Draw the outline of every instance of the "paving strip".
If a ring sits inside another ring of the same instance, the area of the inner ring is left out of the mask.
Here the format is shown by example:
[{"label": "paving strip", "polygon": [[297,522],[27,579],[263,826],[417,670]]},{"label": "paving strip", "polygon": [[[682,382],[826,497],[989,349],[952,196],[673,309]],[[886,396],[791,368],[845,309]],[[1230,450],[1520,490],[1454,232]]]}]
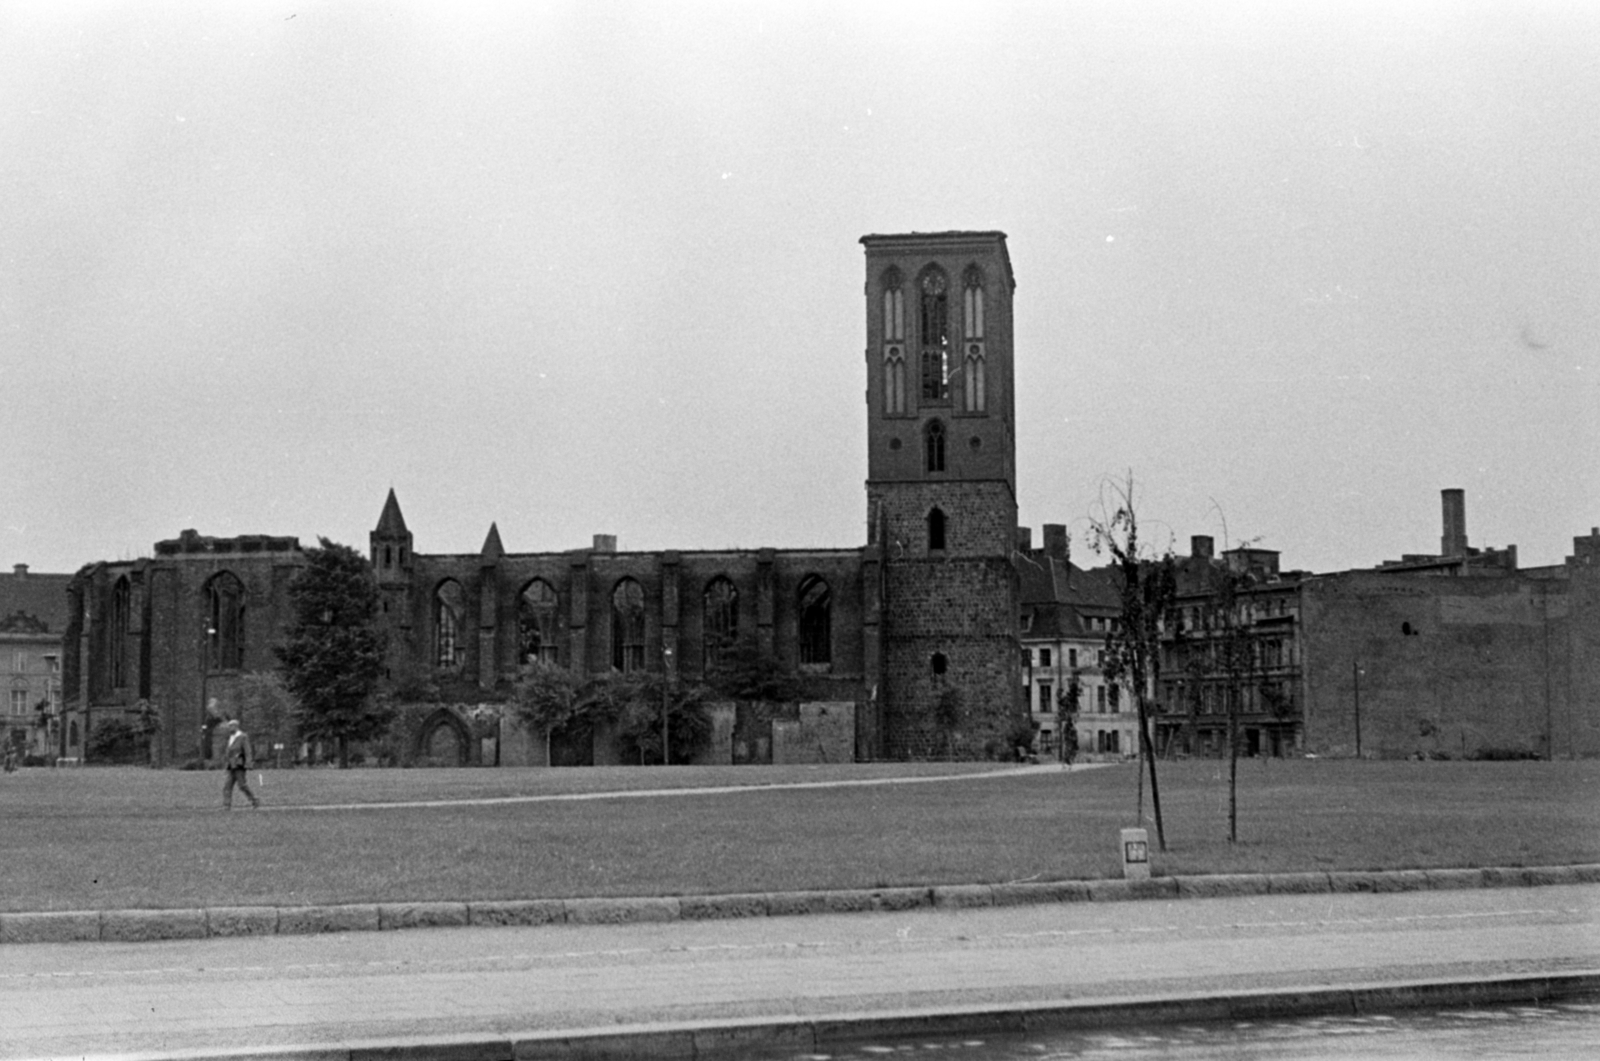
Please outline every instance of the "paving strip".
[{"label": "paving strip", "polygon": [[[406,808],[430,808],[693,796],[754,793],[784,790],[917,784],[980,780],[1066,772],[1066,768],[1056,764],[1036,764],[982,772],[941,775],[762,783],[739,785],[682,787],[573,793],[403,801],[377,801],[331,804],[307,804],[263,805],[259,811],[280,813],[384,810]],[[1109,763],[1088,763],[1072,767],[1070,773],[1106,767]]]},{"label": "paving strip", "polygon": [[462,927],[529,927],[550,925],[635,924],[919,910],[1261,896],[1416,892],[1600,884],[1600,864],[1540,867],[1498,867],[1442,871],[1343,871],[1288,874],[1155,877],[1147,880],[1038,881],[846,890],[680,896],[361,903],[301,906],[0,913],[0,945],[82,942],[126,942]]}]

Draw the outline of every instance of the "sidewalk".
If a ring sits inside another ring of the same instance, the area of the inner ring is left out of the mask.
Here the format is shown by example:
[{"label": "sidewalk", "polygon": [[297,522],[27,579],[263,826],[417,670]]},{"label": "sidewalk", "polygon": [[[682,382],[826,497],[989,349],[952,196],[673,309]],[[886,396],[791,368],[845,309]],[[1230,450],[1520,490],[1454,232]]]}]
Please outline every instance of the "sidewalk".
[{"label": "sidewalk", "polygon": [[958,1034],[981,1037],[1070,1026],[1379,1010],[1420,1004],[1539,1000],[1600,992],[1600,883],[1527,888],[1477,888],[1378,893],[1261,894],[1203,900],[922,908],[869,914],[500,927],[179,940],[146,943],[94,942],[0,947],[0,1060],[113,1055],[189,1059],[258,1056],[351,1060],[381,1056],[493,1061],[549,1057],[736,1056],[775,1050],[794,1056],[850,1039]]}]

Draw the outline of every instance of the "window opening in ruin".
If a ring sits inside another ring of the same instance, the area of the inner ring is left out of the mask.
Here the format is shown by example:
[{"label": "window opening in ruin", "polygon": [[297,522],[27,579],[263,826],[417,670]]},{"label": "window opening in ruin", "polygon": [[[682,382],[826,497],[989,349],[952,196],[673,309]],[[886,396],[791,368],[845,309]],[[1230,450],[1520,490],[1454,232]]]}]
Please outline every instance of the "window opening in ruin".
[{"label": "window opening in ruin", "polygon": [[935,267],[925,271],[920,282],[921,397],[924,402],[942,403],[949,401],[949,348],[947,282],[944,273]]},{"label": "window opening in ruin", "polygon": [[221,572],[207,584],[207,620],[208,664],[211,669],[228,670],[239,669],[243,666],[245,633],[245,594],[243,585],[237,577],[229,572]]},{"label": "window opening in ruin", "polygon": [[633,578],[624,578],[617,583],[612,595],[612,664],[615,669],[625,672],[643,671],[645,663],[645,609],[643,588]]},{"label": "window opening in ruin", "polygon": [[703,637],[705,670],[711,671],[732,657],[738,638],[739,616],[739,595],[732,582],[726,576],[718,576],[707,585],[704,595],[704,620]]},{"label": "window opening in ruin", "polygon": [[930,662],[932,675],[938,677],[945,675],[948,668],[948,662],[946,657],[943,653],[935,652],[932,656]]},{"label": "window opening in ruin", "polygon": [[550,584],[542,579],[533,579],[518,597],[519,664],[540,661],[553,664],[558,661],[558,600],[556,592]]},{"label": "window opening in ruin", "polygon": [[946,518],[942,510],[936,507],[930,511],[927,518],[928,530],[928,549],[933,550],[944,550],[946,546]]},{"label": "window opening in ruin", "polygon": [[453,580],[446,580],[440,584],[435,593],[434,602],[436,665],[442,668],[457,668],[464,660],[464,647],[459,643],[462,618],[464,614],[463,596],[460,584]]},{"label": "window opening in ruin", "polygon": [[127,685],[126,663],[127,638],[130,626],[131,604],[131,589],[129,581],[125,576],[117,580],[113,592],[113,612],[110,636],[109,666],[112,686],[117,689]]},{"label": "window opening in ruin", "polygon": [[799,660],[802,665],[831,665],[831,586],[818,575],[809,575],[800,583],[798,599],[799,625]]}]

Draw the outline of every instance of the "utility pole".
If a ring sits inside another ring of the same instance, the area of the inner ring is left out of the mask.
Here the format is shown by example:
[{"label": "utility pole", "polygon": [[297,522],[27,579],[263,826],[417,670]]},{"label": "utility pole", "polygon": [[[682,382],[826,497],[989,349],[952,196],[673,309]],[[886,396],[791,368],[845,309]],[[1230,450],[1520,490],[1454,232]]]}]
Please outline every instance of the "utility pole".
[{"label": "utility pole", "polygon": [[1354,695],[1354,711],[1356,756],[1359,760],[1362,756],[1361,747],[1360,689],[1359,684],[1361,673],[1358,660],[1352,660]]}]

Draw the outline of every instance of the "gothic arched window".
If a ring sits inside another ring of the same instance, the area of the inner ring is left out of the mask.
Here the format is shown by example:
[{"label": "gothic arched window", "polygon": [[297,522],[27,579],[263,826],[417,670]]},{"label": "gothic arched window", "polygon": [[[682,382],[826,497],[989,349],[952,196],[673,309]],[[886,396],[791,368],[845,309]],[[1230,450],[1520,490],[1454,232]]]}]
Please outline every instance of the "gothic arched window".
[{"label": "gothic arched window", "polygon": [[925,469],[929,472],[944,472],[946,468],[946,439],[944,425],[939,421],[935,420],[928,423],[924,433]]},{"label": "gothic arched window", "polygon": [[933,550],[942,550],[946,548],[946,541],[947,521],[945,515],[940,508],[934,507],[929,513],[927,518],[928,536],[928,549]]},{"label": "gothic arched window", "polygon": [[986,360],[982,345],[977,343],[968,343],[964,369],[964,407],[966,412],[983,412],[986,408]]},{"label": "gothic arched window", "polygon": [[808,575],[800,584],[798,596],[799,634],[799,662],[803,665],[826,665],[831,663],[831,587],[818,575]]},{"label": "gothic arched window", "polygon": [[626,672],[641,671],[645,665],[645,612],[644,593],[640,584],[632,578],[624,578],[617,583],[613,591],[611,601],[612,664],[615,669]]},{"label": "gothic arched window", "polygon": [[904,414],[906,410],[905,395],[905,361],[901,347],[895,346],[886,350],[884,360],[884,413],[894,415]]},{"label": "gothic arched window", "polygon": [[465,652],[461,642],[464,607],[463,594],[459,583],[447,579],[438,586],[434,598],[436,665],[443,668],[457,668],[464,662]]},{"label": "gothic arched window", "polygon": [[122,576],[114,585],[112,599],[112,619],[109,634],[109,649],[110,679],[112,687],[121,688],[127,684],[126,662],[128,633],[130,628],[131,602],[131,587],[128,579]]},{"label": "gothic arched window", "polygon": [[963,306],[964,338],[982,340],[985,336],[983,275],[980,269],[974,264],[968,266],[963,275]]},{"label": "gothic arched window", "polygon": [[963,380],[963,407],[966,412],[984,412],[986,408],[986,360],[984,344],[985,330],[984,284],[983,272],[973,263],[963,273],[963,330],[965,350]]},{"label": "gothic arched window", "polygon": [[923,401],[936,403],[949,401],[949,343],[947,281],[944,273],[936,267],[931,267],[922,274],[920,285],[921,397]]},{"label": "gothic arched window", "polygon": [[704,616],[703,631],[704,665],[709,672],[729,656],[738,638],[739,612],[738,593],[731,581],[723,576],[718,576],[707,585],[704,595]]},{"label": "gothic arched window", "polygon": [[240,669],[243,665],[245,637],[245,594],[243,585],[236,576],[228,572],[221,572],[209,581],[206,589],[208,662],[209,669],[222,670]]},{"label": "gothic arched window", "polygon": [[524,588],[518,599],[519,664],[540,661],[554,663],[558,662],[558,598],[553,586],[541,579],[535,579]]},{"label": "gothic arched window", "polygon": [[903,277],[897,268],[891,267],[883,276],[883,337],[885,342],[897,342],[904,340],[904,314]]}]

